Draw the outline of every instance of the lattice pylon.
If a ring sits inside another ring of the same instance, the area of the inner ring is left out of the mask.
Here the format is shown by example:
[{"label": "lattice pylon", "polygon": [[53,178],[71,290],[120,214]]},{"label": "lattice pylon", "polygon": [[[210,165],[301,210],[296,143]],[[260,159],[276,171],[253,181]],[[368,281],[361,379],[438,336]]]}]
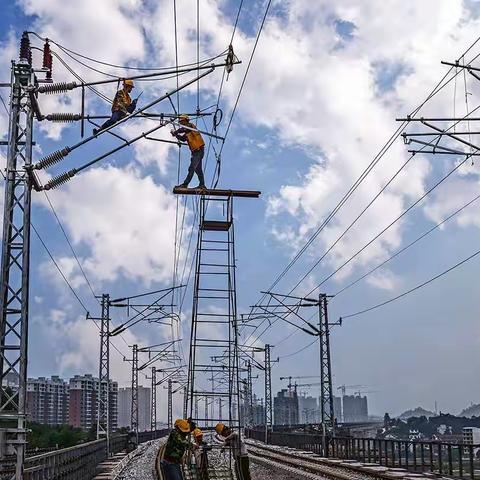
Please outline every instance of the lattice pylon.
[{"label": "lattice pylon", "polygon": [[326,294],[319,294],[319,333],[320,364],[321,392],[320,400],[321,422],[326,429],[334,427],[334,420],[333,397],[331,362],[330,347],[330,331],[328,317],[328,299]]},{"label": "lattice pylon", "polygon": [[[2,393],[0,400],[0,457],[10,453],[16,455],[16,468],[14,478],[18,480],[23,478],[26,437],[25,419],[26,413],[27,354],[28,334],[28,310],[30,243],[31,190],[25,169],[31,165],[32,150],[33,113],[29,91],[34,88],[35,80],[33,70],[27,59],[20,59],[19,63],[12,63],[10,110],[3,225],[0,296],[0,381]],[[10,385],[12,378],[18,378],[18,388]]]},{"label": "lattice pylon", "polygon": [[109,363],[110,331],[110,320],[109,316],[110,298],[108,294],[103,294],[101,301],[102,314],[100,320],[100,347],[99,370],[99,380],[97,396],[97,439],[102,437],[106,438],[107,446],[107,454],[109,454],[110,420],[110,386]]}]

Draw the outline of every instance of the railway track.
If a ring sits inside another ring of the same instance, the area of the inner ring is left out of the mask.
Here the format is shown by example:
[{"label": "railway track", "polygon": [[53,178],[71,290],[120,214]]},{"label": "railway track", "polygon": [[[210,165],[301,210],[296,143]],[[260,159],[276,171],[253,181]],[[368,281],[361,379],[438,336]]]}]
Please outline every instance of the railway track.
[{"label": "railway track", "polygon": [[301,479],[316,480],[323,478],[335,480],[416,480],[438,478],[430,473],[413,473],[401,468],[389,468],[373,464],[354,461],[324,458],[312,452],[306,452],[291,448],[265,445],[248,439],[247,444],[249,455],[252,461],[269,468],[290,474],[292,479]]}]

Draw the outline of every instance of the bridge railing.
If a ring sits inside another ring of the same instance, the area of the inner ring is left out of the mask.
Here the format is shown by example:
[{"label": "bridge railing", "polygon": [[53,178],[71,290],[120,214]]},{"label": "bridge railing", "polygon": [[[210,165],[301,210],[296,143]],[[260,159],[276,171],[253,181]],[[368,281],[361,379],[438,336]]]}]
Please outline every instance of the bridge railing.
[{"label": "bridge railing", "polygon": [[[107,458],[106,449],[106,439],[102,439],[67,448],[57,450],[26,458],[25,463],[25,472],[24,476],[25,480],[36,480],[68,478],[70,480],[91,480],[95,474],[96,466]],[[112,453],[117,453],[125,448],[127,435],[117,435],[110,438],[110,448]],[[0,479],[9,478],[7,471],[3,470]]]},{"label": "bridge railing", "polygon": [[[374,463],[388,467],[403,468],[415,472],[427,472],[454,477],[476,480],[480,478],[480,445],[476,445],[385,439],[339,437],[327,438],[325,452],[323,452],[323,435],[292,432],[268,432],[268,443],[271,444],[311,451],[323,456],[335,458],[356,460],[366,463]],[[245,429],[245,435],[249,438],[265,441],[265,430]]]}]

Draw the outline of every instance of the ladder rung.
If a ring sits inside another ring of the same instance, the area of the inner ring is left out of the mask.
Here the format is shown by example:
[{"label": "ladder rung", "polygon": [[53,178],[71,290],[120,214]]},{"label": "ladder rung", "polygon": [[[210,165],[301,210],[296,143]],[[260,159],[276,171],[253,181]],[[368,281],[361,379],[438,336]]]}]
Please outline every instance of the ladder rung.
[{"label": "ladder rung", "polygon": [[201,271],[200,270],[199,275],[229,275],[229,272],[205,272]]},{"label": "ladder rung", "polygon": [[213,324],[228,324],[231,323],[227,320],[228,321],[217,321],[211,320],[213,321],[203,320],[196,320],[195,319],[196,323]]}]

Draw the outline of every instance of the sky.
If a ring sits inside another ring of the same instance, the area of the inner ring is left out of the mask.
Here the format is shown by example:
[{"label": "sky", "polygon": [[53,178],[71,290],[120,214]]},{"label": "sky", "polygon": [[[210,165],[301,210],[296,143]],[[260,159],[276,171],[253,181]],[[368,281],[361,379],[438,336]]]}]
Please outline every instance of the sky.
[{"label": "sky", "polygon": [[[480,387],[477,381],[480,339],[479,315],[478,256],[412,294],[361,315],[346,317],[397,296],[453,266],[478,250],[480,203],[476,201],[370,275],[344,291],[338,292],[479,195],[479,169],[474,156],[432,190],[465,156],[417,154],[410,158],[408,150],[422,145],[405,145],[401,137],[395,138],[386,152],[382,150],[394,133],[432,131],[418,123],[401,126],[397,120],[418,109],[446,74],[448,82],[415,114],[419,117],[475,116],[480,92],[476,78],[460,69],[449,70],[441,61],[477,64],[480,3],[472,0],[410,0],[326,1],[272,1],[222,152],[219,187],[261,190],[261,198],[235,201],[235,224],[238,311],[244,313],[254,304],[326,219],[374,158],[379,159],[373,169],[274,289],[285,294],[292,290],[298,295],[323,293],[330,294],[329,313],[332,323],[344,316],[342,326],[332,326],[331,349],[334,386],[365,384],[371,414],[396,414],[418,406],[454,413],[480,400]],[[188,166],[189,152],[173,144],[142,140],[95,164],[48,195],[95,293],[121,297],[172,286],[176,221],[185,226],[177,240],[180,271],[188,273],[196,238],[195,206],[191,198],[177,198],[170,192]],[[51,48],[85,80],[92,81],[128,75],[127,70],[68,55],[69,50],[108,64],[140,68],[162,68],[176,65],[173,1],[123,0],[49,0],[3,0],[0,27],[0,83],[10,80],[10,61],[17,58],[21,31],[28,30],[58,43]],[[29,376],[64,375],[98,371],[98,331],[67,286],[36,237],[32,235]],[[257,345],[272,344],[272,358],[280,358],[272,373],[274,391],[286,387],[280,376],[318,375],[318,347],[309,336],[284,323],[276,323],[259,337],[261,330],[242,329],[242,340]],[[44,195],[34,192],[32,221],[92,317],[101,312]],[[217,130],[224,136],[268,2],[252,0],[243,4],[232,44],[240,61],[223,85],[220,104],[224,117]],[[199,0],[199,59],[215,58],[229,46],[240,1]],[[177,0],[177,55],[180,66],[197,61],[197,14],[195,1]],[[36,121],[34,161],[81,139],[79,123],[61,124]],[[223,70],[219,69],[179,94],[180,111],[193,111],[207,109],[216,103]],[[104,135],[72,152],[58,165],[41,174],[42,181],[93,159],[120,144],[114,136]],[[153,324],[134,327],[113,343],[127,356],[131,344],[148,345],[169,339],[169,329]],[[80,91],[39,97],[44,113],[80,112]],[[135,94],[142,92],[140,107],[176,87],[175,77],[159,81],[137,83]],[[129,366],[118,352],[112,351],[112,373],[122,387],[129,384]],[[131,139],[154,125],[148,120],[131,120],[116,128],[118,134]],[[92,115],[107,115],[110,105],[87,89],[85,110]],[[191,281],[182,306],[180,337],[188,339],[192,300]],[[221,143],[214,140],[206,166],[207,183],[211,183]],[[75,80],[55,56],[53,77],[56,82]],[[475,144],[475,120],[455,126],[455,130]],[[7,118],[0,104],[0,137],[7,138]],[[117,83],[99,86],[100,93],[113,98]],[[165,419],[165,393],[161,388],[158,419]],[[254,387],[256,395],[263,396],[263,375],[260,371]],[[468,147],[450,138],[442,143],[463,152]],[[125,321],[124,311],[113,311],[113,324]],[[154,133],[158,138],[171,139],[167,126]],[[155,107],[157,112],[173,111],[166,100]],[[198,124],[210,131],[213,119],[208,116]],[[179,77],[180,84],[195,77],[195,72]],[[181,412],[181,396],[175,395],[175,410]],[[42,42],[31,33],[32,45],[42,47]],[[40,53],[34,50],[34,64],[40,67]],[[9,91],[1,88],[1,96],[7,103]],[[5,161],[6,147],[0,147],[0,160]],[[345,262],[369,243],[352,261]],[[308,393],[319,395],[313,386]]]}]

